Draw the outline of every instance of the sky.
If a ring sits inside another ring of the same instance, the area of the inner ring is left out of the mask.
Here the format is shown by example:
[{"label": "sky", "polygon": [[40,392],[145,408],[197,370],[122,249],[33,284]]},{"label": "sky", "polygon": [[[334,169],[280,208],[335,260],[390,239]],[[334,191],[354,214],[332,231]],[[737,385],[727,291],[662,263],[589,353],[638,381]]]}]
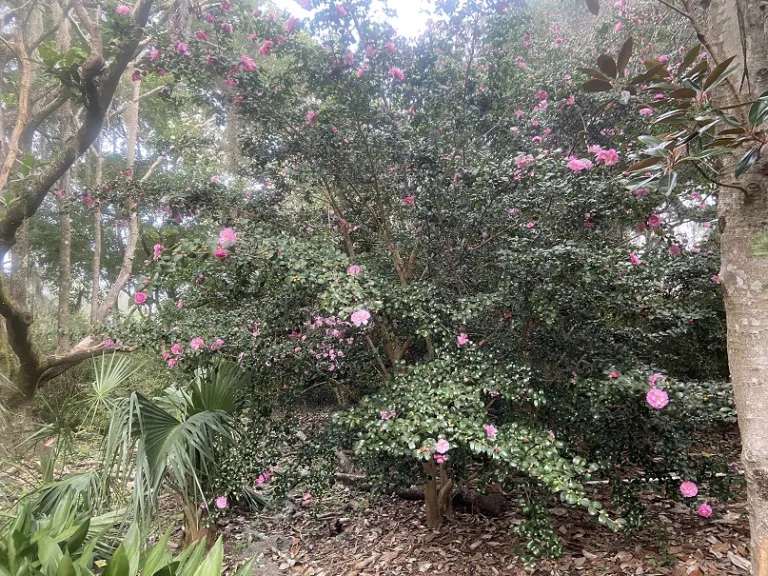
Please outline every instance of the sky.
[{"label": "sky", "polygon": [[[425,29],[426,23],[429,18],[428,10],[430,3],[428,0],[388,0],[388,6],[397,11],[397,18],[391,20],[392,24],[399,34],[406,37],[414,37],[418,35]],[[294,0],[271,0],[275,5],[289,12],[293,15],[304,18],[309,14],[300,7],[298,3]]]}]

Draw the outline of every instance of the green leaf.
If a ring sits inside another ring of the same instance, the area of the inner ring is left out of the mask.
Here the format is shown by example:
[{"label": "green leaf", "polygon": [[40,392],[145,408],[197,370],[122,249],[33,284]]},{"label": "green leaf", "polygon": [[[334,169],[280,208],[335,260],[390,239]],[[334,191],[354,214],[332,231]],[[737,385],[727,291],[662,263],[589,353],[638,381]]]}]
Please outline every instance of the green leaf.
[{"label": "green leaf", "polygon": [[76,576],[76,571],[70,556],[69,553],[66,553],[61,560],[58,565],[56,572],[56,576]]},{"label": "green leaf", "polygon": [[737,178],[741,176],[751,169],[751,168],[759,158],[760,154],[760,147],[753,147],[746,152],[739,161],[736,167],[735,174]]},{"label": "green leaf", "polygon": [[686,52],[680,67],[680,75],[695,61],[699,54],[701,49],[701,45],[697,44]]},{"label": "green leaf", "polygon": [[88,532],[90,525],[90,515],[80,525],[72,536],[66,541],[65,546],[66,551],[70,554],[74,554],[75,552],[79,551],[88,534]]},{"label": "green leaf", "polygon": [[659,181],[658,186],[659,191],[665,195],[669,195],[673,191],[676,186],[677,182],[677,172],[671,172],[662,176]]},{"label": "green leaf", "polygon": [[706,92],[711,88],[713,88],[723,80],[724,80],[731,71],[728,71],[728,66],[732,63],[736,56],[732,56],[719,64],[713,69],[707,77],[703,85],[703,91]]},{"label": "green leaf", "polygon": [[110,559],[104,571],[103,576],[128,576],[129,572],[129,561],[127,553],[123,544],[120,545]]},{"label": "green leaf", "polygon": [[589,76],[594,79],[603,80],[607,82],[610,80],[607,76],[600,72],[590,68],[580,67],[576,69]]},{"label": "green leaf", "polygon": [[599,0],[585,0],[587,6],[589,10],[592,14],[596,16],[599,15],[600,5],[600,4]]},{"label": "green leaf", "polygon": [[754,102],[750,108],[748,116],[749,121],[753,126],[757,127],[765,120],[768,115],[768,100],[760,100]]}]

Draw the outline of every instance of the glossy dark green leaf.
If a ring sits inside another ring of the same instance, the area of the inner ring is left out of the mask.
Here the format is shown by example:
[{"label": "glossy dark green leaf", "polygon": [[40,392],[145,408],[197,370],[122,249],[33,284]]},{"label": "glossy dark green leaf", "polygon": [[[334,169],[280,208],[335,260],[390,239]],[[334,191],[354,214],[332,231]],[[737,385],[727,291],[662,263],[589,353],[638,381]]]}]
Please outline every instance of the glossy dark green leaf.
[{"label": "glossy dark green leaf", "polygon": [[710,72],[703,84],[703,91],[705,92],[725,78],[726,71],[728,70],[728,67],[735,58],[735,56],[732,56],[719,64]]},{"label": "glossy dark green leaf", "polygon": [[587,6],[590,12],[594,15],[599,15],[600,5],[600,4],[599,0],[585,0]]},{"label": "glossy dark green leaf", "polygon": [[695,98],[697,94],[696,91],[690,88],[679,88],[674,90],[669,93],[669,97],[676,99],[684,99]]},{"label": "glossy dark green leaf", "polygon": [[760,147],[753,147],[748,150],[741,158],[736,166],[735,175],[737,178],[748,172],[759,158],[760,154]]},{"label": "glossy dark green leaf", "polygon": [[686,52],[680,67],[680,72],[681,74],[687,70],[696,59],[700,53],[701,49],[701,45],[697,44]]},{"label": "glossy dark green leaf", "polygon": [[677,172],[671,172],[662,176],[659,181],[658,186],[660,192],[666,195],[670,195],[676,186],[677,182]]},{"label": "glossy dark green leaf", "polygon": [[748,116],[749,121],[754,127],[758,126],[765,120],[768,113],[768,100],[759,100],[754,102],[750,108]]}]

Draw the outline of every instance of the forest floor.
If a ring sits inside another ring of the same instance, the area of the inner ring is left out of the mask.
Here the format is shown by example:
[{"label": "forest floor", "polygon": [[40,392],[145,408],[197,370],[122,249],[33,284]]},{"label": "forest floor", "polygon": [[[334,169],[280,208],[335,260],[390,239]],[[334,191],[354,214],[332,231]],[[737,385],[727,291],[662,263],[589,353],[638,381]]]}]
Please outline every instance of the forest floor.
[{"label": "forest floor", "polygon": [[[258,557],[254,576],[300,575],[305,576],[348,576],[421,574],[517,576],[526,574],[512,548],[518,542],[508,529],[523,518],[514,507],[499,517],[489,517],[470,511],[457,511],[453,521],[446,521],[439,530],[428,530],[424,525],[423,504],[394,497],[371,499],[369,494],[338,485],[336,494],[319,505],[299,502],[277,513],[266,513],[256,522],[246,517],[235,516],[221,522],[219,527],[229,541],[230,559],[234,563],[251,556]],[[745,505],[742,501],[719,505],[710,519],[699,518],[692,509],[649,493],[642,496],[648,510],[648,527],[640,533],[615,534],[597,525],[592,518],[574,509],[552,508],[553,524],[565,543],[564,555],[556,560],[542,561],[533,573],[539,575],[620,575],[629,574],[687,576],[749,574],[748,527]]]},{"label": "forest floor", "polygon": [[[233,568],[247,559],[256,557],[254,576],[392,576],[409,574],[515,576],[526,574],[514,548],[521,543],[509,530],[524,519],[509,496],[506,511],[492,518],[470,509],[456,508],[454,520],[446,520],[438,531],[425,528],[424,503],[391,496],[376,497],[353,482],[339,482],[322,499],[305,501],[300,497],[255,516],[236,512],[218,521],[219,532],[224,536],[228,568]],[[640,495],[647,512],[647,528],[631,534],[610,532],[578,509],[554,507],[550,510],[554,526],[564,542],[564,553],[559,559],[540,561],[533,574],[543,576],[671,575],[676,576],[748,575],[749,571],[749,530],[744,499],[724,503],[710,502],[715,511],[710,519],[700,518],[691,508],[650,491]],[[24,468],[0,461],[0,509],[10,486],[28,490],[40,465],[32,462]],[[98,466],[92,451],[83,449],[74,468]],[[593,483],[591,498],[608,502],[608,486]],[[176,507],[166,499],[166,519],[171,521]],[[718,446],[729,453],[739,451],[737,446]],[[180,531],[173,540],[181,542]]]}]

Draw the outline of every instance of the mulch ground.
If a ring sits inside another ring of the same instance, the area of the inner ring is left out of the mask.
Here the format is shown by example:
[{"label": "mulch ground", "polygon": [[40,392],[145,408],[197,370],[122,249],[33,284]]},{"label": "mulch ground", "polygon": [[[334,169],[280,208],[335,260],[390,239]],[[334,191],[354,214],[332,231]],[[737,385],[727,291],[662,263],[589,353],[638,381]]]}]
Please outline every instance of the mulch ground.
[{"label": "mulch ground", "polygon": [[[238,543],[239,557],[257,555],[256,576],[296,575],[311,576],[359,576],[415,574],[462,575],[524,575],[523,566],[513,551],[517,542],[509,527],[522,521],[522,516],[513,508],[500,517],[493,518],[458,510],[453,521],[444,523],[440,530],[428,530],[424,525],[423,504],[392,497],[371,500],[369,495],[339,485],[337,494],[321,505],[300,502],[279,513],[265,513],[256,524],[246,524],[246,518],[231,518],[222,528],[231,545]],[[744,575],[749,573],[748,528],[745,503],[717,504],[715,514],[709,519],[700,518],[688,507],[648,494],[643,496],[648,507],[648,526],[644,531],[630,535],[613,533],[597,525],[590,517],[573,509],[552,508],[553,523],[565,542],[564,554],[560,559],[541,561],[533,573],[539,575],[669,575],[673,576]]]}]

